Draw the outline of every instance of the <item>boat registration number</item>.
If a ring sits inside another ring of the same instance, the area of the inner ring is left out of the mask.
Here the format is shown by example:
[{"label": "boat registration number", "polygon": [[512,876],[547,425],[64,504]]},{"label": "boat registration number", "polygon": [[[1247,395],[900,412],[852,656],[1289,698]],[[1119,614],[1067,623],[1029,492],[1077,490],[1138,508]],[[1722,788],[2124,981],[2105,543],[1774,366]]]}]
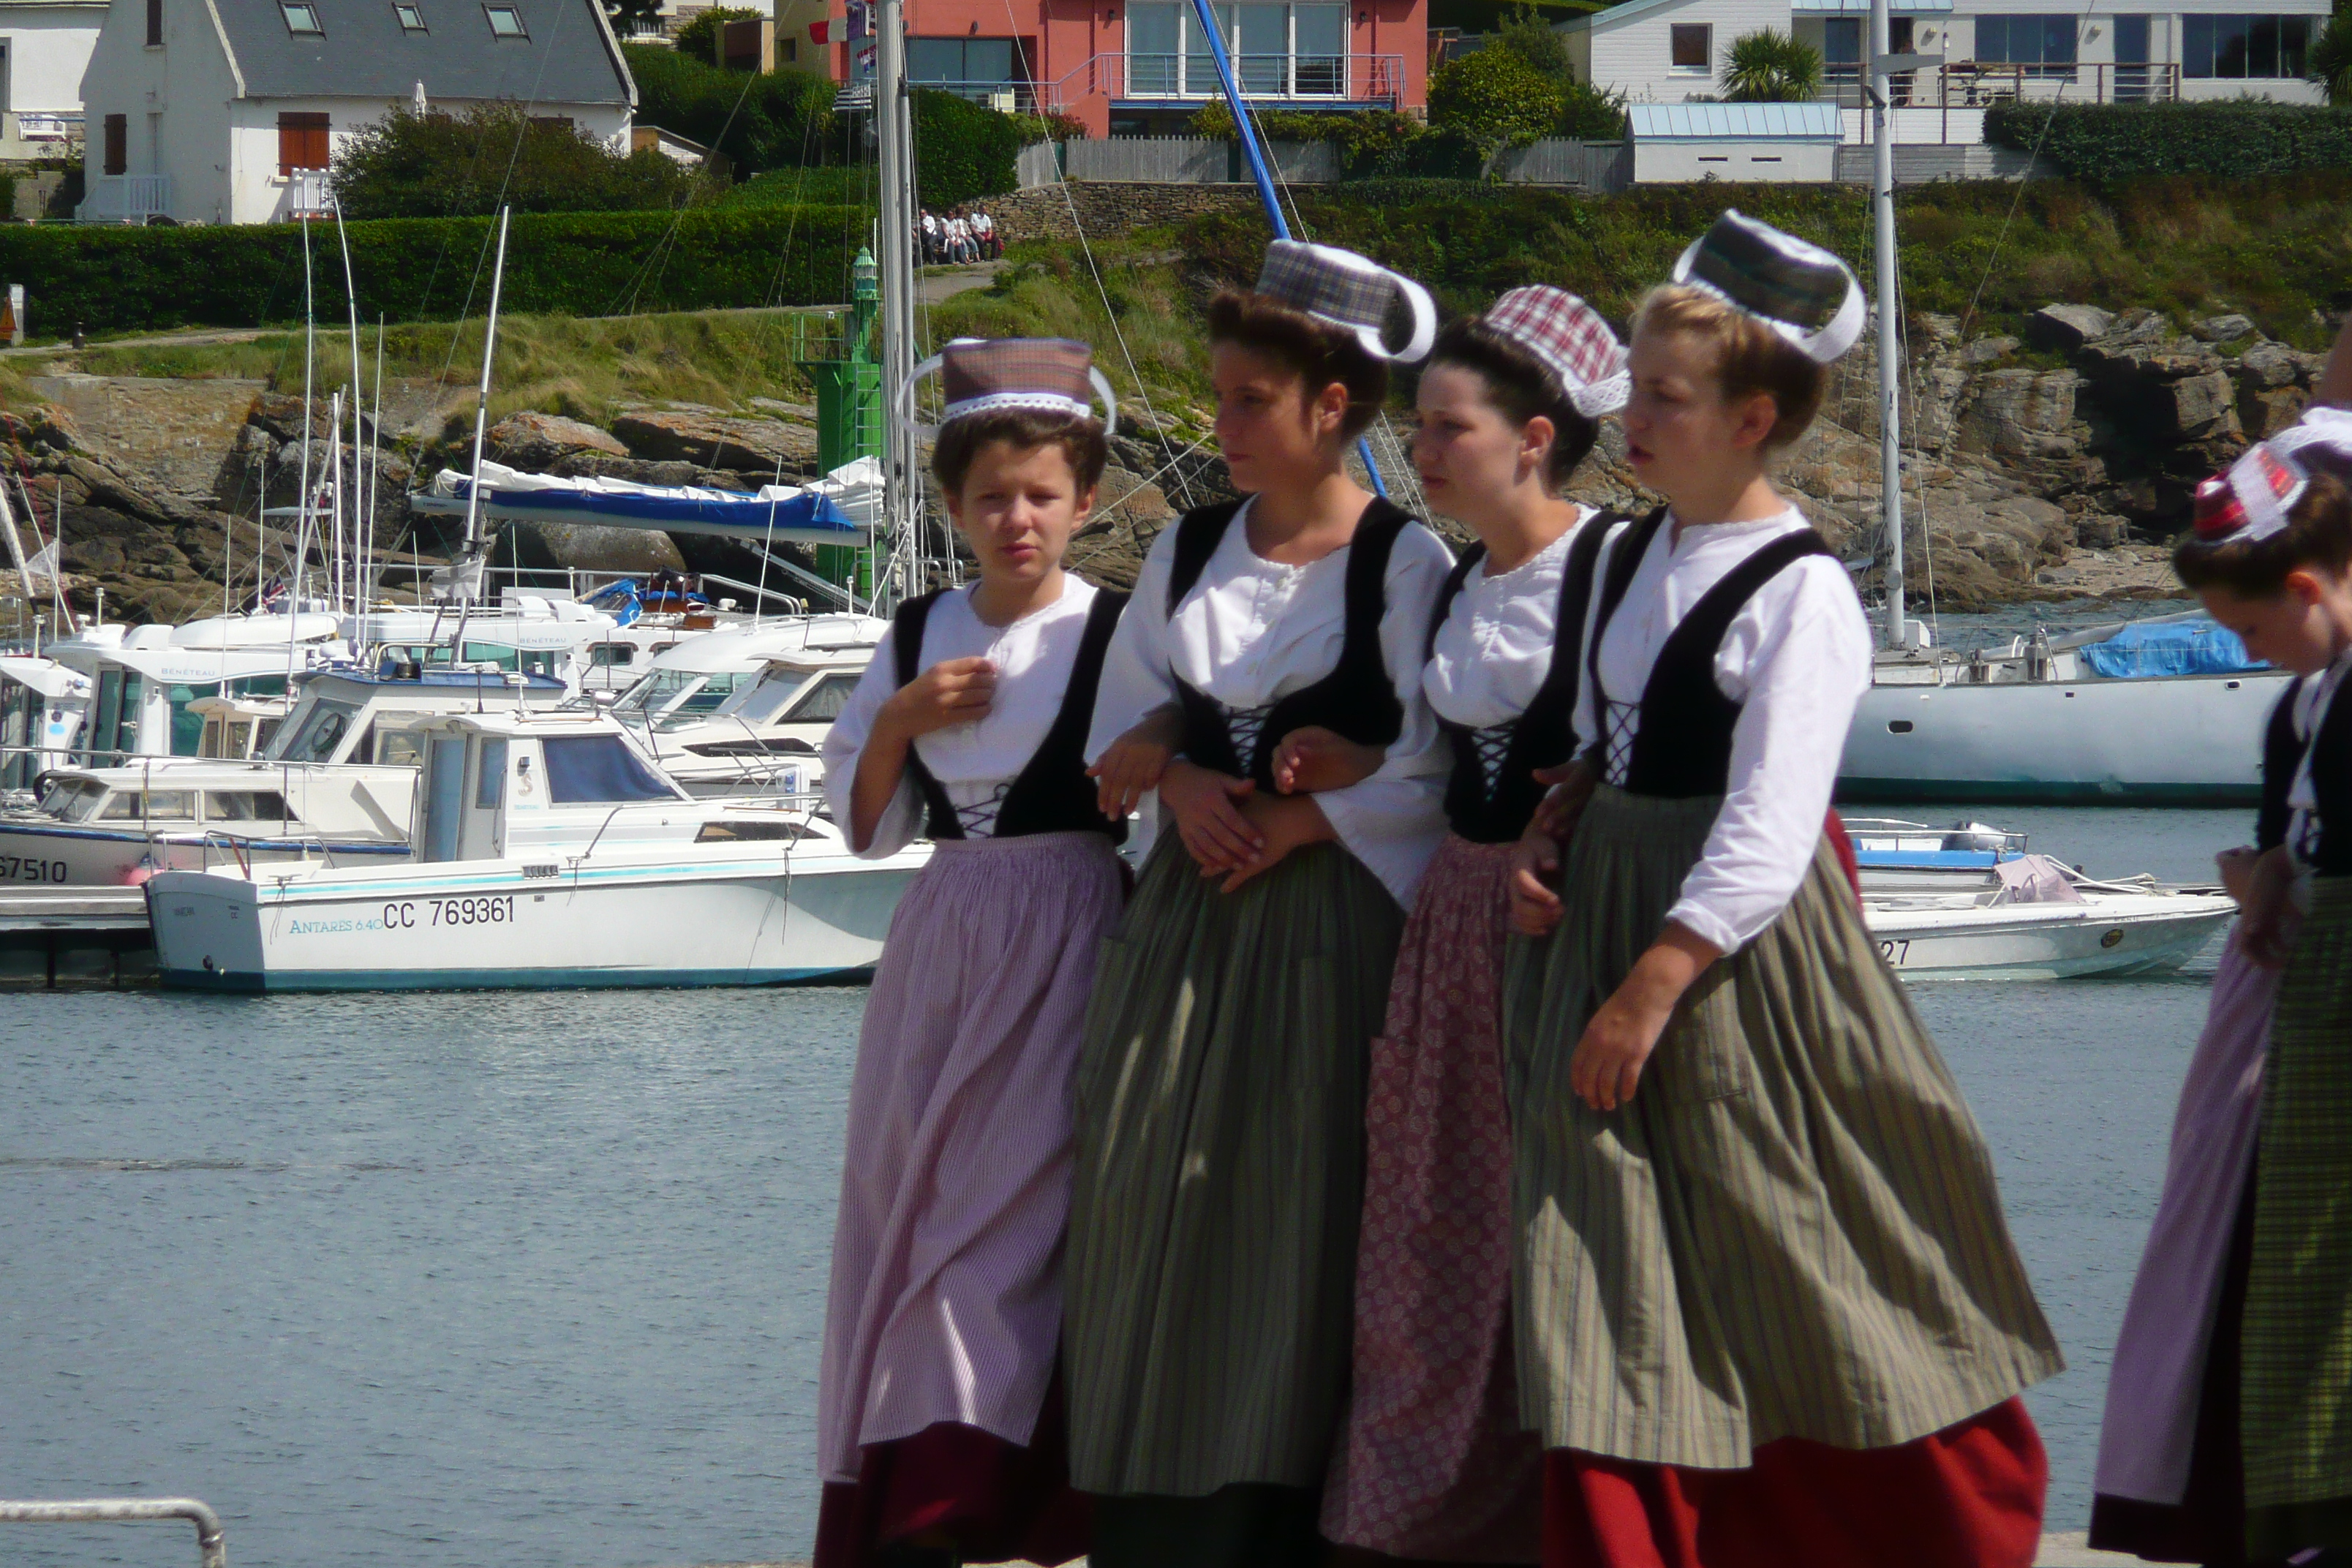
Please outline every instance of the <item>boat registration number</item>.
[{"label": "boat registration number", "polygon": [[516,921],[514,896],[502,896],[427,900],[394,902],[383,905],[382,919],[384,930],[508,923]]},{"label": "boat registration number", "polygon": [[1908,948],[1911,944],[1908,939],[1896,940],[1882,940],[1877,943],[1882,957],[1893,966],[1901,967],[1906,963]]},{"label": "boat registration number", "polygon": [[0,856],[0,879],[13,879],[46,883],[62,884],[69,880],[69,867],[65,861],[49,861],[28,858]]}]

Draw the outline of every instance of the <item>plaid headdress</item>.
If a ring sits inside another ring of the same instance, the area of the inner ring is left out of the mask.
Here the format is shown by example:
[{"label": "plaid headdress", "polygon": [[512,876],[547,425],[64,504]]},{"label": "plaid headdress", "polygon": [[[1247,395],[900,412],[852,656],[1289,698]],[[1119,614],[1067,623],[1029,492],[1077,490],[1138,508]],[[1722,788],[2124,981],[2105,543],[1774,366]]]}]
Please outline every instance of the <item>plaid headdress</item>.
[{"label": "plaid headdress", "polygon": [[2289,510],[2302,497],[2314,467],[2352,476],[2352,411],[2315,406],[2294,426],[2245,451],[2227,470],[2206,480],[2196,490],[2193,504],[2193,531],[2198,542],[2208,544],[2251,542],[2274,535],[2287,526]]},{"label": "plaid headdress", "polygon": [[[1092,395],[1101,395],[1106,435],[1116,428],[1116,400],[1108,380],[1093,365],[1090,346],[1079,341],[1055,339],[958,339],[917,368],[908,382],[907,404],[911,411],[913,387],[925,376],[937,371],[946,402],[940,426],[966,416],[1001,409],[1029,408],[1089,418],[1093,414]],[[914,425],[919,434],[934,436],[939,426]]]},{"label": "plaid headdress", "polygon": [[[1280,239],[1271,242],[1255,289],[1320,321],[1352,330],[1364,349],[1376,358],[1409,363],[1425,357],[1433,342],[1437,325],[1434,303],[1423,286],[1356,253],[1332,247]],[[1402,298],[1412,320],[1412,333],[1405,347],[1391,352],[1381,335],[1391,304]]]},{"label": "plaid headdress", "polygon": [[1761,321],[1818,364],[1830,364],[1853,347],[1866,322],[1867,308],[1860,285],[1847,266],[1832,253],[1728,209],[1677,259],[1673,281],[1700,289]]},{"label": "plaid headdress", "polygon": [[1527,350],[1551,372],[1562,395],[1584,416],[1591,419],[1623,407],[1629,393],[1626,352],[1605,320],[1581,299],[1554,287],[1537,285],[1510,290],[1499,298],[1482,318],[1484,324]]}]

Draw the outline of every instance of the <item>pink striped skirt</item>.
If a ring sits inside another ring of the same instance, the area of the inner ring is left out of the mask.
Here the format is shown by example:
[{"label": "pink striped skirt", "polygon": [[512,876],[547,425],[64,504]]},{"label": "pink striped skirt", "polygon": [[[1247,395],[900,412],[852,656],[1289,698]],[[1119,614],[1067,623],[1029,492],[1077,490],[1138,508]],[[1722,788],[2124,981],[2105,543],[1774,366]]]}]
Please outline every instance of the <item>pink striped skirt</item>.
[{"label": "pink striped skirt", "polygon": [[827,1482],[856,1482],[864,1447],[908,1437],[946,1422],[972,1427],[1013,1445],[1030,1444],[1056,1363],[1062,1313],[1062,1263],[1071,1178],[1071,1081],[1099,943],[1122,908],[1126,878],[1108,840],[1094,833],[940,842],[896,910],[865,1014],[854,1077],[820,1384],[818,1458]]},{"label": "pink striped skirt", "polygon": [[1398,952],[1383,1036],[1372,1042],[1367,1114],[1367,1167],[1357,1275],[1351,1403],[1326,1490],[1321,1528],[1331,1541],[1401,1557],[1499,1563],[1537,1561],[1540,1536],[1542,1456],[1536,1434],[1521,1429],[1511,1348],[1512,1150],[1504,1080],[1500,1003],[1507,931],[1506,893],[1511,845],[1478,845],[1449,834],[1424,874]]}]

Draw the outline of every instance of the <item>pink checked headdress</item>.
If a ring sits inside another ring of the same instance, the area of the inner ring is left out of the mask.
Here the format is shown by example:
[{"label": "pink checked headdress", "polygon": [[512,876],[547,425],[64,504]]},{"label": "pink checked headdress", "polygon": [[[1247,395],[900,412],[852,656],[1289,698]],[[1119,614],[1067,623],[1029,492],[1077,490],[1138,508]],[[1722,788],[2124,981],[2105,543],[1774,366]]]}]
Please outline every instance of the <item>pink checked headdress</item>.
[{"label": "pink checked headdress", "polygon": [[1605,320],[1579,297],[1554,287],[1539,285],[1513,289],[1501,296],[1481,319],[1484,324],[1529,352],[1551,373],[1560,391],[1579,412],[1591,419],[1623,407],[1630,391],[1626,352]]},{"label": "pink checked headdress", "polygon": [[2296,426],[2251,448],[2224,471],[2200,484],[2194,497],[2193,530],[2199,543],[2214,544],[2257,542],[2285,528],[2292,507],[2301,499],[2314,468],[2341,470],[2352,469],[2352,410],[2313,406]]}]

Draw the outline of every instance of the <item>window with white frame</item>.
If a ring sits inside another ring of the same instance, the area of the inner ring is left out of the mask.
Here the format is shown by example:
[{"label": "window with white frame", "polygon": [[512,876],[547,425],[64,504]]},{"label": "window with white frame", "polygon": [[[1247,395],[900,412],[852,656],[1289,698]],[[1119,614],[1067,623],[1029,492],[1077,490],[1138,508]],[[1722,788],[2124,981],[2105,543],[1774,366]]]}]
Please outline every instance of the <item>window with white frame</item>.
[{"label": "window with white frame", "polygon": [[[1252,96],[1339,98],[1348,95],[1348,9],[1346,4],[1268,4],[1246,3],[1211,5],[1242,92]],[[1127,8],[1128,95],[1131,97],[1206,97],[1221,90],[1210,42],[1191,5],[1164,0],[1144,0]]]},{"label": "window with white frame", "polygon": [[2233,79],[2300,78],[2305,76],[2313,19],[2306,16],[2236,15],[2184,15],[2181,19],[2182,74],[2186,78]]},{"label": "window with white frame", "polygon": [[1713,75],[1712,26],[1707,24],[1675,24],[1670,28],[1670,68],[1677,75]]}]

